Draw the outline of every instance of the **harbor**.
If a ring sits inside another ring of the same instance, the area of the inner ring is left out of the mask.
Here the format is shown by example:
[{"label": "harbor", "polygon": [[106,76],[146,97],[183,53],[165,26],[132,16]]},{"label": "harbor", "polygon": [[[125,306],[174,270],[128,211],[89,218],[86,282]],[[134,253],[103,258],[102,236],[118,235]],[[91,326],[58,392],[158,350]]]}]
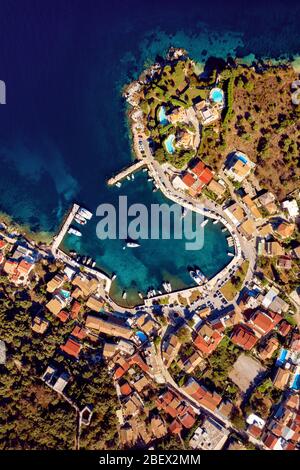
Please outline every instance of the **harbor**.
[{"label": "harbor", "polygon": [[80,207],[78,204],[74,203],[69,213],[63,223],[58,234],[54,237],[53,242],[51,247],[51,251],[54,257],[56,257],[58,248],[69,229]]}]

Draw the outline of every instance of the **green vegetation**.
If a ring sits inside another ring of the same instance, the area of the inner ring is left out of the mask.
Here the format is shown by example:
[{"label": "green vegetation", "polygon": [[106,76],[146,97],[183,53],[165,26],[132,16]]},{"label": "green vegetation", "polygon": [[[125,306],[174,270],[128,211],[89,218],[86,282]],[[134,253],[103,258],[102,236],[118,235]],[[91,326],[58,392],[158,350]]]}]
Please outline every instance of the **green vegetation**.
[{"label": "green vegetation", "polygon": [[207,358],[208,366],[205,373],[203,377],[208,379],[214,384],[216,388],[224,393],[229,398],[234,398],[238,390],[236,386],[228,379],[228,375],[234,363],[238,357],[240,353],[240,349],[231,342],[228,336],[224,336],[222,340],[215,351]]},{"label": "green vegetation", "polygon": [[247,260],[243,262],[241,266],[237,271],[225,285],[220,288],[220,290],[226,299],[229,301],[233,300],[233,299],[237,294],[240,290],[244,279],[246,275],[248,270],[249,263]]}]

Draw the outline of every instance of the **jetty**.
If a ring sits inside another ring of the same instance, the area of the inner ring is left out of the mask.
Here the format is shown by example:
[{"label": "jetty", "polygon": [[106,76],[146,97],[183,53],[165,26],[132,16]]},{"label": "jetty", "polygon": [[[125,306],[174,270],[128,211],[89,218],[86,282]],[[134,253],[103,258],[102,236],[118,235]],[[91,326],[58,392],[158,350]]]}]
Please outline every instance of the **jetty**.
[{"label": "jetty", "polygon": [[51,247],[51,251],[54,257],[55,256],[56,256],[58,248],[60,245],[69,228],[73,221],[76,214],[80,207],[78,204],[74,203],[71,209],[63,223],[58,234],[54,237],[53,242]]},{"label": "jetty", "polygon": [[122,180],[131,174],[137,171],[147,164],[144,160],[138,160],[138,161],[134,163],[128,167],[125,168],[117,174],[109,179],[107,182],[108,185],[114,185]]}]

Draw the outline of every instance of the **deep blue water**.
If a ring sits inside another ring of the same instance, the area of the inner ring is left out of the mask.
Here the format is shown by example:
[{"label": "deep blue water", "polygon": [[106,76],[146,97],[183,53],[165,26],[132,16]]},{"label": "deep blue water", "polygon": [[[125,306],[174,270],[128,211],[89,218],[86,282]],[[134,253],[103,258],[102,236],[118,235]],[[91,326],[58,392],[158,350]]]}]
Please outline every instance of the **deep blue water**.
[{"label": "deep blue water", "polygon": [[[0,209],[14,216],[17,221],[27,224],[34,230],[55,231],[65,211],[75,198],[93,210],[102,202],[115,202],[119,194],[126,194],[148,204],[160,195],[154,195],[141,176],[136,182],[124,185],[121,191],[105,187],[105,180],[132,159],[125,115],[125,105],[121,97],[121,88],[138,75],[145,65],[153,61],[158,53],[163,55],[170,45],[185,47],[197,62],[202,63],[210,56],[225,57],[229,54],[243,56],[253,53],[258,57],[278,58],[297,54],[299,44],[299,6],[290,2],[243,2],[199,1],[185,3],[173,1],[154,2],[138,1],[63,1],[2,0],[0,14],[0,41],[1,75],[7,86],[7,104],[0,107],[0,155],[1,161],[0,184],[1,194]],[[95,235],[95,221],[86,228],[88,234],[82,240],[82,250],[94,257],[109,272],[120,270],[119,282],[126,287],[144,288],[146,281],[158,286],[164,275],[182,275],[181,283],[189,282],[184,272],[189,260],[179,246],[163,245],[163,241],[142,250],[121,252],[115,242],[99,242]],[[197,255],[204,271],[210,276],[223,267],[227,260],[224,236],[216,226],[208,225],[204,252]]]}]

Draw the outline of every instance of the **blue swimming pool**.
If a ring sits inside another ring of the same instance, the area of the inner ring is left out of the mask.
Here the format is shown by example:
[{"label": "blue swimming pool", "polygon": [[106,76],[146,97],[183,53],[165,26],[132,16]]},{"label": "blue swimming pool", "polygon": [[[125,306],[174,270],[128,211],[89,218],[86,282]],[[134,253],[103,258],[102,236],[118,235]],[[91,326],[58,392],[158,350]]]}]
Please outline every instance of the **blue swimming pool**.
[{"label": "blue swimming pool", "polygon": [[242,161],[242,163],[246,164],[248,161],[245,155],[239,152],[236,152],[236,158],[241,161]]},{"label": "blue swimming pool", "polygon": [[224,95],[223,91],[219,88],[213,88],[210,93],[210,99],[216,103],[222,103],[224,100]]},{"label": "blue swimming pool", "polygon": [[278,358],[276,362],[276,366],[280,366],[284,364],[285,363],[288,351],[289,350],[287,350],[283,348],[280,351],[279,357]]},{"label": "blue swimming pool", "polygon": [[148,337],[147,339],[146,333],[145,335],[142,331],[138,331],[137,330],[136,335],[143,344],[146,340],[147,342]]},{"label": "blue swimming pool", "polygon": [[169,122],[168,121],[166,114],[166,111],[164,106],[161,106],[159,110],[158,116],[160,124],[165,125]]},{"label": "blue swimming pool", "polygon": [[294,378],[293,383],[291,387],[294,390],[300,390],[300,374],[296,374]]},{"label": "blue swimming pool", "polygon": [[175,136],[174,134],[170,134],[166,140],[164,141],[166,149],[169,152],[167,153],[173,154],[175,152],[175,148],[174,147],[173,142],[175,138]]},{"label": "blue swimming pool", "polygon": [[66,290],[62,289],[61,290],[60,292],[62,296],[66,299],[68,299],[70,296],[70,292]]}]

